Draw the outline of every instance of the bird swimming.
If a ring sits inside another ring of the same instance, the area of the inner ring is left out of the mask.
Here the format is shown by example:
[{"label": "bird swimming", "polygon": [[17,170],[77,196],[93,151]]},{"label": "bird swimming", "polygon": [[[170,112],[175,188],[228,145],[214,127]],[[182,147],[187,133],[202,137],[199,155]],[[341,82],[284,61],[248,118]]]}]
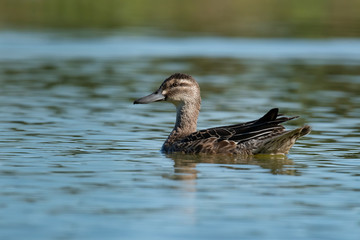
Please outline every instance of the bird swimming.
[{"label": "bird swimming", "polygon": [[181,73],[175,73],[166,79],[156,91],[151,94],[134,101],[134,104],[144,104],[161,101],[166,101],[172,103],[176,106],[176,121],[173,129],[162,147],[161,151],[165,153],[173,153],[177,152],[188,153],[199,153],[216,154],[220,153],[242,155],[250,156],[256,154],[286,154],[298,138],[307,134],[311,131],[311,127],[307,125],[293,130],[287,130],[280,124],[298,117],[285,117],[279,114],[278,108],[271,109],[262,117],[256,120],[237,124],[206,129],[197,131],[197,122],[201,104],[200,87],[193,77],[189,75]]}]

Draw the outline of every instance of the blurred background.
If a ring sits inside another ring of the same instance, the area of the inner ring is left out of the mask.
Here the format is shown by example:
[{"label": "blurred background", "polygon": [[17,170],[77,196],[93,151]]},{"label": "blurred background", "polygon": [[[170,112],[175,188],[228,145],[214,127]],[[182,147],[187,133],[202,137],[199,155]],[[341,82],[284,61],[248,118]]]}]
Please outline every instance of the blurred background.
[{"label": "blurred background", "polygon": [[212,0],[185,1],[171,0],[155,0],[150,4],[145,0],[106,0],[101,2],[94,0],[0,0],[0,29],[5,30],[11,29],[26,30],[40,30],[99,29],[105,31],[120,31],[129,30],[145,34],[152,31],[160,31],[166,35],[209,35],[247,37],[308,38],[358,37],[360,33],[360,17],[358,13],[360,3],[356,0],[343,1],[339,0],[300,1],[292,0],[243,0],[239,1],[227,0],[221,2]]},{"label": "blurred background", "polygon": [[[360,153],[360,0],[151,0],[0,0],[0,213],[0,239],[279,239],[324,239],[328,240],[357,239],[360,235],[359,209]],[[173,126],[175,118],[174,108],[171,104],[133,105],[134,100],[157,89],[163,80],[175,72],[190,73],[200,84],[203,101],[199,122],[199,129],[254,120],[271,108],[279,107],[282,114],[302,116],[286,124],[289,129],[306,124],[312,125],[312,133],[295,144],[288,156],[245,159],[232,156],[207,156],[162,155],[159,150]]]}]

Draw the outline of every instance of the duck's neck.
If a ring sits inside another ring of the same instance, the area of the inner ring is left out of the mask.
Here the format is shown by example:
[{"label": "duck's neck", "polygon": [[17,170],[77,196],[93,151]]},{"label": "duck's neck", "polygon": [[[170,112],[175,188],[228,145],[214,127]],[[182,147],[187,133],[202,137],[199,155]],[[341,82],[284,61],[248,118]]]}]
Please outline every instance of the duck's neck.
[{"label": "duck's neck", "polygon": [[174,141],[174,140],[182,138],[196,131],[197,125],[197,121],[200,109],[200,102],[195,102],[191,103],[181,103],[176,105],[177,113],[175,126],[170,135],[168,140],[170,140]]}]

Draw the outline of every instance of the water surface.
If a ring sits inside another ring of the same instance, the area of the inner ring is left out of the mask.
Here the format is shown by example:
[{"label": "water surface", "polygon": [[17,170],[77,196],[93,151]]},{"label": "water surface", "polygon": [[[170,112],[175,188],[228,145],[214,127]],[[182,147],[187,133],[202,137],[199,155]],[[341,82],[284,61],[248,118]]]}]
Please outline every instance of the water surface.
[{"label": "water surface", "polygon": [[[309,40],[218,38],[184,38],[117,36],[72,39],[68,34],[19,33],[8,32],[0,34],[0,110],[1,114],[0,165],[0,235],[1,239],[270,239],[358,239],[360,232],[360,151],[360,41],[356,39]],[[218,156],[163,155],[159,150],[175,121],[174,107],[170,104],[132,105],[133,100],[155,90],[164,79],[174,72],[184,72],[193,75],[201,85],[203,102],[198,129],[257,119],[270,108],[279,107],[282,113],[302,117],[286,124],[287,129],[309,124],[314,128],[311,134],[299,140],[286,157],[260,156],[248,159]]]}]

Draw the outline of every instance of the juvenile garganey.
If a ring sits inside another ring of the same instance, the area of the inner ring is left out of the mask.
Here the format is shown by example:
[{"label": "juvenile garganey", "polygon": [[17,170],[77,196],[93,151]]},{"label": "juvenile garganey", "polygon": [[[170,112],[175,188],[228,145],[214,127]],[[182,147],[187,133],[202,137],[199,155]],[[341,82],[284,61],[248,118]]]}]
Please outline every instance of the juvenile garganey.
[{"label": "juvenile garganey", "polygon": [[287,130],[280,124],[298,117],[285,117],[278,114],[278,108],[271,109],[264,116],[257,120],[233,125],[218,127],[197,131],[197,121],[200,109],[201,100],[199,84],[191,76],[186,74],[176,73],[167,78],[155,92],[147,96],[135,100],[133,104],[144,104],[161,101],[165,101],[173,103],[176,107],[177,114],[175,126],[166,140],[163,145],[161,151],[165,153],[183,152],[184,153],[207,153],[211,154],[222,153],[226,153],[242,155],[265,154],[286,154],[298,138],[309,133],[312,129],[308,125],[292,130]]}]

